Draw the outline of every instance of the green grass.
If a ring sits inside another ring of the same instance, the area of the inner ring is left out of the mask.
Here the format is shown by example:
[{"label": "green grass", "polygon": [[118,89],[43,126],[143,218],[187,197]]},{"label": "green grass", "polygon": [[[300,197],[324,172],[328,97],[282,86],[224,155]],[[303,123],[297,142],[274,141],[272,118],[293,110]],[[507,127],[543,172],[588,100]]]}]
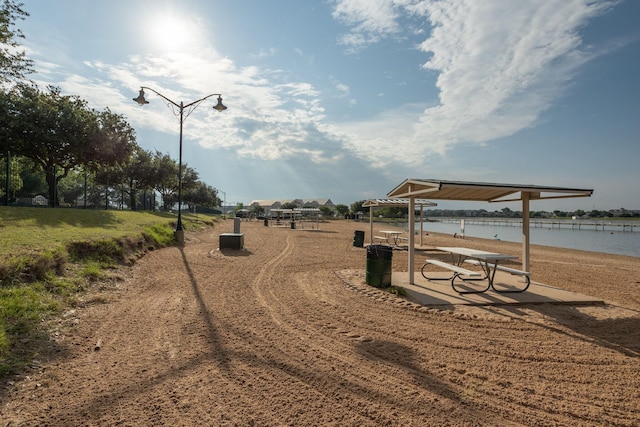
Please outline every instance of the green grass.
[{"label": "green grass", "polygon": [[44,317],[58,311],[61,307],[60,302],[48,294],[42,285],[37,283],[18,287],[14,287],[6,289],[0,287],[0,378],[10,373],[23,368],[28,365],[37,352],[32,344],[46,343],[47,338],[43,337],[38,327]]},{"label": "green grass", "polygon": [[84,265],[79,274],[83,277],[92,282],[96,282],[100,280],[105,278],[105,274],[103,268],[101,264],[95,261],[90,261]]},{"label": "green grass", "polygon": [[176,222],[175,215],[164,213],[71,209],[57,208],[0,207],[0,256],[11,253],[30,251],[35,248],[40,249],[46,249],[63,245],[73,241],[109,239],[116,239],[127,236],[139,235],[145,227],[152,227],[161,224],[169,225]]},{"label": "green grass", "polygon": [[[165,213],[90,210],[55,208],[0,207],[0,308],[0,378],[27,366],[40,350],[50,344],[46,331],[42,330],[42,320],[76,304],[78,294],[90,288],[92,284],[109,279],[109,269],[118,265],[130,265],[147,251],[173,244],[176,215]],[[216,216],[183,214],[183,226],[187,230],[214,225]]]}]

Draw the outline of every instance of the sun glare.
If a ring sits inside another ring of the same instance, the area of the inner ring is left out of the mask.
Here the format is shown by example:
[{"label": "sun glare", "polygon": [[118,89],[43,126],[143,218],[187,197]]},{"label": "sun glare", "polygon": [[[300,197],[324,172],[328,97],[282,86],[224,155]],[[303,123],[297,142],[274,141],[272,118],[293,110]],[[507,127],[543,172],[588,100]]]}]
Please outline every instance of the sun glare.
[{"label": "sun glare", "polygon": [[148,33],[154,46],[160,50],[169,52],[183,50],[195,42],[196,35],[197,31],[194,25],[191,25],[187,19],[174,15],[168,14],[164,14],[148,21]]}]

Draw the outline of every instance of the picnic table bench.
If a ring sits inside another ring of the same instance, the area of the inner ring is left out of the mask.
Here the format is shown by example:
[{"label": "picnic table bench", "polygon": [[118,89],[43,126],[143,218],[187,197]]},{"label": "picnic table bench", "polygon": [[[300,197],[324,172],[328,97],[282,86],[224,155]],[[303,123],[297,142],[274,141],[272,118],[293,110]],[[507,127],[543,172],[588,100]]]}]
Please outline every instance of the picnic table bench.
[{"label": "picnic table bench", "polygon": [[[427,259],[421,269],[422,276],[429,280],[451,280],[451,285],[454,290],[460,294],[477,293],[482,293],[492,289],[498,293],[522,292],[529,288],[530,282],[530,273],[501,265],[498,263],[502,260],[508,260],[518,258],[514,256],[461,247],[437,247],[438,250],[450,253],[453,261],[451,264],[435,259]],[[506,272],[510,274],[524,277],[526,281],[526,286],[522,289],[496,289],[494,286],[495,275],[498,270]],[[428,277],[425,273],[426,268],[430,265],[434,265],[452,271],[453,275],[447,278]],[[463,288],[456,284],[456,280],[460,280],[467,285],[480,281],[486,281],[486,286],[482,289],[475,289],[468,286]],[[464,262],[481,267],[481,271],[472,271],[461,266]]]},{"label": "picnic table bench", "polygon": [[[454,280],[457,275],[463,275],[473,277],[481,276],[480,272],[469,270],[459,266],[447,263],[446,262],[434,259],[427,259],[423,265],[421,269],[421,273],[424,278],[428,280]],[[426,267],[429,265],[434,265],[454,272],[453,276],[447,277],[428,277],[426,274]]]},{"label": "picnic table bench", "polygon": [[[525,277],[526,285],[522,290],[501,291],[504,292],[522,292],[526,290],[530,285],[530,272],[520,270],[505,266],[492,263],[486,263],[487,267],[491,269],[503,271],[513,275]],[[475,265],[483,267],[484,263],[476,259],[465,259],[464,262]]]}]

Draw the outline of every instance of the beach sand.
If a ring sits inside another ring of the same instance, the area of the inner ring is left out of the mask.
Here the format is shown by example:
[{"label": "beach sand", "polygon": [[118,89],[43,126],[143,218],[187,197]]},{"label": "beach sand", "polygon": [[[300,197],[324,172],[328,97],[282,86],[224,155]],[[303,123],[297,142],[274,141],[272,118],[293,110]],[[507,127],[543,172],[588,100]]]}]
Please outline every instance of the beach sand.
[{"label": "beach sand", "polygon": [[[430,425],[473,426],[632,426],[640,423],[640,258],[531,246],[532,280],[605,300],[605,304],[579,305],[534,304],[492,307],[448,306],[441,308],[422,306],[364,284],[366,249],[352,246],[354,230],[365,230],[365,243],[369,238],[369,223],[339,220],[319,223],[319,228],[266,227],[262,221],[242,222],[244,250],[218,250],[219,233],[233,231],[233,221],[228,220],[214,229],[187,234],[185,246],[152,251],[124,274],[124,280],[104,284],[84,297],[80,305],[51,323],[51,345],[25,373],[0,386],[0,425],[97,426],[426,426]],[[464,246],[521,256],[521,246],[516,243],[466,238]],[[456,246],[463,242],[448,235],[428,235],[424,243],[431,246]],[[393,271],[407,271],[407,251],[394,251]]]}]

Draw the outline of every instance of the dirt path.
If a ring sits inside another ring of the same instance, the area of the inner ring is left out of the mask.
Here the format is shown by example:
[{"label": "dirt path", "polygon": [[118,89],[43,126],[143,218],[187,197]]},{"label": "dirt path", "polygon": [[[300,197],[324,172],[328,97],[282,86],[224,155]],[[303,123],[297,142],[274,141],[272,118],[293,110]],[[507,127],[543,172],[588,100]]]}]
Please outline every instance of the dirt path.
[{"label": "dirt path", "polygon": [[[120,289],[90,300],[107,302],[87,304],[62,318],[52,349],[29,372],[1,388],[0,425],[179,426],[309,425],[400,426],[451,425],[547,426],[552,425],[637,425],[640,415],[640,278],[637,258],[533,248],[532,271],[535,280],[602,297],[615,304],[597,307],[581,307],[545,305],[507,308],[460,308],[443,310],[421,307],[365,285],[362,280],[366,256],[364,249],[352,247],[353,229],[366,229],[363,224],[341,221],[321,224],[319,231],[264,227],[261,222],[242,222],[246,251],[218,251],[218,234],[234,228],[229,220],[219,228],[188,237],[185,248],[169,248],[150,253],[135,266],[131,276]],[[406,252],[394,252],[393,271],[406,270]],[[430,243],[452,245],[452,237],[430,236]],[[501,250],[519,254],[519,246],[500,241]],[[499,243],[478,241],[465,242],[478,247]],[[534,263],[546,259],[544,272]]]}]

